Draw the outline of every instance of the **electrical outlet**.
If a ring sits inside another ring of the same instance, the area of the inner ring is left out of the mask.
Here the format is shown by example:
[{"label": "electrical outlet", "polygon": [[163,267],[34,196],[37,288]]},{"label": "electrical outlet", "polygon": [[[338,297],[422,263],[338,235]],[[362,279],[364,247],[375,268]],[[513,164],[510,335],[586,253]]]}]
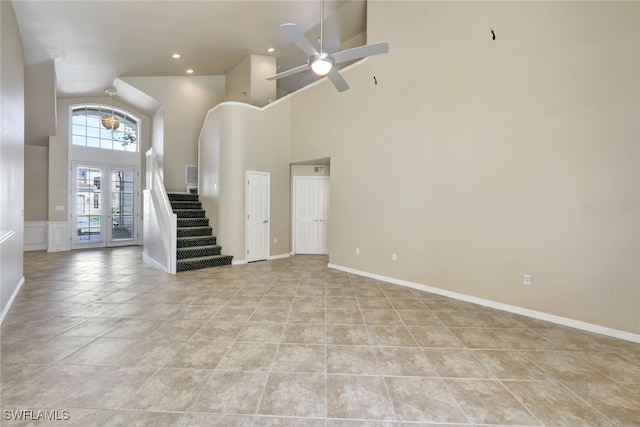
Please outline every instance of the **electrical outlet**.
[{"label": "electrical outlet", "polygon": [[397,261],[397,254],[393,253],[392,256],[392,261]]},{"label": "electrical outlet", "polygon": [[276,237],[272,240],[274,240],[274,243],[278,243],[278,238]]},{"label": "electrical outlet", "polygon": [[355,248],[355,253],[356,255],[360,255],[360,248]]},{"label": "electrical outlet", "polygon": [[526,274],[522,276],[522,284],[528,286],[530,286],[532,283],[532,276],[530,275],[526,275]]}]

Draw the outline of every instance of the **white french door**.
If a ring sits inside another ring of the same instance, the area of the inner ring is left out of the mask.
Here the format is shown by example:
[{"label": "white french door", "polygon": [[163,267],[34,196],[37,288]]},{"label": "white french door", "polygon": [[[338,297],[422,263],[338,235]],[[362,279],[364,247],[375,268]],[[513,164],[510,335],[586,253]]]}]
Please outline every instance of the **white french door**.
[{"label": "white french door", "polygon": [[247,185],[246,190],[246,245],[247,253],[246,258],[247,262],[266,260],[269,256],[269,234],[270,228],[269,223],[270,199],[270,173],[246,171],[246,178]]},{"label": "white french door", "polygon": [[294,245],[293,252],[299,254],[329,254],[328,241],[329,207],[329,177],[294,177]]},{"label": "white french door", "polygon": [[138,207],[136,202],[138,190],[138,173],[137,168],[129,166],[123,167],[113,165],[82,162],[74,162],[72,168],[71,185],[72,207],[70,216],[71,244],[73,249],[96,247],[107,247],[137,244],[138,226]]}]

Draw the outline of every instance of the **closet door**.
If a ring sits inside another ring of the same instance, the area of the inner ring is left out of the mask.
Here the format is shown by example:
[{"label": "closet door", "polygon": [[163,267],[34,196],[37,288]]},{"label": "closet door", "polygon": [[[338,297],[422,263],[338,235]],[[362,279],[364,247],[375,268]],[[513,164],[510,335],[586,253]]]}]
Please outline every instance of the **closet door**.
[{"label": "closet door", "polygon": [[329,208],[329,177],[294,177],[294,253],[301,254],[328,254],[328,241],[327,237],[329,220],[328,216]]}]

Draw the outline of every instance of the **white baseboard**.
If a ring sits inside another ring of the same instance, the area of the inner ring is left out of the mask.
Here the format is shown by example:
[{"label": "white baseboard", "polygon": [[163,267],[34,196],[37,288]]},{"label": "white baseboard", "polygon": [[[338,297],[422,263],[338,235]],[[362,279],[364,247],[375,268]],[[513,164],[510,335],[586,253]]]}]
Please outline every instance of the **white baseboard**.
[{"label": "white baseboard", "polygon": [[232,265],[243,265],[248,263],[249,262],[245,259],[246,260],[232,260]]},{"label": "white baseboard", "polygon": [[165,272],[166,273],[170,273],[167,267],[163,265],[159,262],[149,256],[145,253],[143,253],[143,259],[145,263],[149,265],[153,268],[159,269]]},{"label": "white baseboard", "polygon": [[637,343],[640,343],[640,335],[564,317],[501,303],[446,290],[403,280],[358,270],[329,263],[327,267],[357,275],[387,282],[439,295],[496,309],[537,319],[557,324],[625,340]]},{"label": "white baseboard", "polygon": [[276,255],[270,256],[269,255],[268,260],[274,260],[288,258],[291,256],[288,254],[278,254],[280,255]]},{"label": "white baseboard", "polygon": [[25,282],[25,278],[23,276],[20,281],[9,299],[6,305],[3,309],[1,314],[0,315],[0,325],[2,324],[11,307],[19,292]]}]

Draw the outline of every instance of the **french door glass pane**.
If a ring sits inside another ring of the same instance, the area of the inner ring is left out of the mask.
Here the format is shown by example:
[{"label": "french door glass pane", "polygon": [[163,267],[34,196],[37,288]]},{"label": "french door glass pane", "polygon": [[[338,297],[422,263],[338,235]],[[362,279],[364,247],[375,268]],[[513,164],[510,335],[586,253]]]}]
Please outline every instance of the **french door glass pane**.
[{"label": "french door glass pane", "polygon": [[111,176],[112,219],[112,240],[132,239],[134,235],[134,171],[123,169],[112,169]]},{"label": "french door glass pane", "polygon": [[76,193],[77,197],[76,212],[77,222],[76,226],[77,230],[77,242],[102,241],[101,228],[101,204],[102,206],[101,191],[102,172],[100,168],[83,167],[77,167]]}]

